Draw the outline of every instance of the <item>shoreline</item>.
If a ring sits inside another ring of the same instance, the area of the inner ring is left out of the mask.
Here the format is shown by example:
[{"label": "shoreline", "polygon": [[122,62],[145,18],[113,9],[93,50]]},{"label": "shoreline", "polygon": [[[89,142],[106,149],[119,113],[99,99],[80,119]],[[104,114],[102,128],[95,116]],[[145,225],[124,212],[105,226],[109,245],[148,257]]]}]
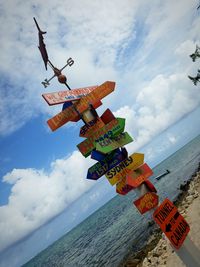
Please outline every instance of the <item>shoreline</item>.
[{"label": "shoreline", "polygon": [[[149,227],[156,228],[151,230],[152,232],[145,243],[142,249],[135,253],[133,251],[126,255],[118,266],[119,267],[157,267],[169,267],[173,266],[176,267],[180,267],[185,266],[182,262],[174,252],[168,240],[159,228],[156,226],[153,220],[149,222]],[[180,185],[181,192],[173,202],[176,206],[181,214],[186,220],[190,224],[190,229],[189,236],[194,242],[198,247],[198,242],[195,241],[193,236],[198,230],[195,231],[200,220],[196,220],[196,215],[194,211],[200,203],[200,162],[197,169],[185,183]],[[192,207],[193,202],[196,202],[194,207]],[[198,239],[200,239],[200,235],[199,233]],[[199,249],[200,247],[200,241],[199,243]],[[193,229],[193,224],[194,226],[195,229]],[[198,216],[200,217],[200,213]]]}]

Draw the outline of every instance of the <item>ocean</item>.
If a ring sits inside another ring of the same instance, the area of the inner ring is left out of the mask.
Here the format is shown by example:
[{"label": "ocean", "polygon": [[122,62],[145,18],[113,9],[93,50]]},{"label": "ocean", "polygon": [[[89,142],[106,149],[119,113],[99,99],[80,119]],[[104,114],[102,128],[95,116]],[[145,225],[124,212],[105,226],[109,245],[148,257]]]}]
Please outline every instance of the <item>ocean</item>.
[{"label": "ocean", "polygon": [[[148,225],[148,222],[151,221],[151,214],[149,213],[142,215],[138,212],[132,202],[137,198],[135,190],[124,196],[116,196],[68,233],[58,240],[27,263],[22,267],[117,267],[126,255],[131,251],[136,251],[141,249],[152,230]],[[186,182],[197,169],[200,161],[200,135],[179,150],[154,168],[153,167],[154,174],[150,179],[156,187],[161,201],[167,197],[172,200],[175,200],[180,192],[180,185]],[[155,177],[163,173],[166,169],[170,170],[170,173],[157,181]]]}]

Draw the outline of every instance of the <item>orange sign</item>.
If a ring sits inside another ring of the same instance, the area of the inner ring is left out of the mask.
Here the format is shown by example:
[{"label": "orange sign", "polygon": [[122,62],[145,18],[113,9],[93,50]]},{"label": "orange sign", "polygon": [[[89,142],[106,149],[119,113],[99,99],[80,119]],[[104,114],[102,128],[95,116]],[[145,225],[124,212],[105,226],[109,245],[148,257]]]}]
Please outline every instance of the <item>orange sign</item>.
[{"label": "orange sign", "polygon": [[105,126],[105,125],[101,119],[102,118],[95,118],[95,119],[89,122],[83,126],[81,127],[79,136],[84,137],[85,137],[85,138],[90,136],[95,132]]},{"label": "orange sign", "polygon": [[78,117],[78,113],[76,112],[82,113],[86,110],[88,109],[88,105],[90,104],[95,105],[95,103],[99,103],[99,101],[107,95],[114,91],[115,83],[116,82],[107,81],[98,87],[87,95],[83,97],[78,101],[68,108],[65,109],[61,112],[56,115],[52,118],[47,121],[48,124],[52,131],[56,130],[57,129],[66,123]]},{"label": "orange sign", "polygon": [[141,214],[143,214],[148,211],[154,208],[158,205],[158,195],[153,192],[147,192],[147,193],[132,203],[134,203],[134,204],[137,208]]},{"label": "orange sign", "polygon": [[145,163],[138,168],[134,170],[129,172],[126,177],[126,181],[127,183],[135,188],[142,184],[142,183],[150,177],[153,173],[152,169]]},{"label": "orange sign", "polygon": [[162,203],[153,214],[153,217],[156,223],[157,223],[168,238],[172,244],[176,249],[179,249],[183,243],[190,229],[189,225],[188,224],[183,217],[178,211],[176,207],[174,205],[169,199],[165,199]]}]

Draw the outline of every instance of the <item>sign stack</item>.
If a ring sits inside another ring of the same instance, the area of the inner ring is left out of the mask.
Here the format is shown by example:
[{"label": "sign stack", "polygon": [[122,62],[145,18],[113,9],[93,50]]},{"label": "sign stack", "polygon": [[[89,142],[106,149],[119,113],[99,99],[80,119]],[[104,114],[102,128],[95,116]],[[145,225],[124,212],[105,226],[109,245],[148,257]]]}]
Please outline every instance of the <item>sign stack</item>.
[{"label": "sign stack", "polygon": [[125,145],[133,141],[133,138],[125,131],[125,118],[115,117],[112,112],[108,109],[99,117],[96,110],[102,104],[101,100],[115,90],[115,82],[107,81],[99,86],[93,86],[65,91],[50,93],[46,93],[42,95],[48,104],[52,105],[64,103],[63,110],[52,118],[47,121],[48,124],[52,131],[54,131],[70,121],[76,122],[81,119],[84,121],[84,125],[81,127],[79,136],[85,139],[76,146],[85,158],[89,156],[97,162],[87,170],[87,179],[96,180],[105,175],[109,183],[116,186],[116,192],[121,195],[125,195],[132,190],[138,188],[145,186],[146,190],[139,198],[133,201],[133,203],[141,214],[143,214],[150,210],[155,209],[153,217],[158,224],[169,239],[175,248],[180,248],[189,231],[189,225],[178,212],[175,206],[167,199],[158,207],[159,203],[159,198],[156,190],[153,184],[148,179],[153,173],[152,169],[144,161],[144,154],[140,153],[134,153],[129,156],[127,151]]}]

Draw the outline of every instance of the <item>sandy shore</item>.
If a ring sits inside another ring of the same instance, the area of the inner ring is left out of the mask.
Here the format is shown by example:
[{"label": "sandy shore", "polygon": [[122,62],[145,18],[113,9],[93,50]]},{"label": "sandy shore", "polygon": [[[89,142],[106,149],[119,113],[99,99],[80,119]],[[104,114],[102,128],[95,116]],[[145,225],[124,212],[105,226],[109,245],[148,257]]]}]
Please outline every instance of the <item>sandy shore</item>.
[{"label": "sandy shore", "polygon": [[[120,267],[181,267],[185,266],[173,250],[171,246],[165,236],[160,230],[157,230],[149,239],[145,247],[138,255],[134,256],[129,255],[120,265]],[[180,212],[186,220],[190,226],[190,231],[188,235],[198,248],[200,249],[200,168],[186,184],[181,186],[182,192],[179,196],[175,204]]]}]

